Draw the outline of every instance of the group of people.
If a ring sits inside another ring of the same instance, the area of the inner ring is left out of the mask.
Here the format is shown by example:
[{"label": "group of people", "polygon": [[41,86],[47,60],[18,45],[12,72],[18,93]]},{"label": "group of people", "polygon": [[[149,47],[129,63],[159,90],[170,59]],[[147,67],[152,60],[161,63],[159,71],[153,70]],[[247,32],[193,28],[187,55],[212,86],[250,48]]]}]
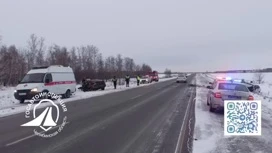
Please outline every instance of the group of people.
[{"label": "group of people", "polygon": [[[126,87],[129,87],[130,80],[130,76],[128,75],[126,75],[125,78],[126,83]],[[114,85],[114,89],[118,88],[117,87],[117,79],[115,75],[112,80],[112,81]],[[139,75],[137,75],[136,78],[137,82],[137,86],[141,85],[140,84],[140,79],[141,79]]]}]

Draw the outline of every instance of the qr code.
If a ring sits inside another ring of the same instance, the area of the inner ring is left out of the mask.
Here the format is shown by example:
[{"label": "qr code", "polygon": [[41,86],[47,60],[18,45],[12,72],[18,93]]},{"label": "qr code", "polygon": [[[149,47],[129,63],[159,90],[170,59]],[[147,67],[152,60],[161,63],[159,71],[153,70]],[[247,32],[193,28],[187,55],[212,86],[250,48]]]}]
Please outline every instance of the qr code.
[{"label": "qr code", "polygon": [[229,136],[230,135],[261,135],[261,101],[224,101],[224,134]]}]

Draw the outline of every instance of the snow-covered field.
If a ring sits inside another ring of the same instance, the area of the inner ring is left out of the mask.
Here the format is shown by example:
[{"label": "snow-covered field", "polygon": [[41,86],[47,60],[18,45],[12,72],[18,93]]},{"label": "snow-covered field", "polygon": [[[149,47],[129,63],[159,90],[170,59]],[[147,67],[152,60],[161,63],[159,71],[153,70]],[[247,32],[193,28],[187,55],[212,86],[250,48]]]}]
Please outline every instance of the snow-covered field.
[{"label": "snow-covered field", "polygon": [[[266,73],[264,79],[265,83],[260,85],[263,94],[259,95],[254,94],[254,98],[257,100],[262,100],[262,136],[224,136],[224,113],[210,113],[205,101],[207,101],[206,96],[208,89],[204,88],[208,85],[208,83],[212,81],[214,77],[220,75],[218,74],[207,75],[203,74],[198,74],[196,79],[197,81],[197,85],[204,86],[202,87],[197,87],[196,108],[195,106],[196,118],[195,131],[194,136],[195,140],[193,146],[193,152],[196,153],[271,153],[272,151],[272,102],[271,98],[268,98],[272,90],[271,84],[272,82],[272,73]],[[248,80],[254,80],[254,73],[241,73],[239,74],[224,74],[222,75]]]},{"label": "snow-covered field", "polygon": [[[13,97],[15,87],[11,87],[5,88],[6,87],[1,87],[0,90],[0,117],[2,117],[23,112],[26,110],[26,107],[29,102],[26,101],[24,104],[20,104],[19,101],[14,98],[14,95]],[[104,91],[98,90],[100,91],[83,92],[79,90],[70,98],[68,99],[63,99],[64,102],[71,102],[76,100],[89,98],[92,97],[99,96],[115,92],[119,92],[125,90],[133,89],[138,87],[135,80],[133,80],[130,82],[130,86],[129,88],[124,85],[118,85],[116,91],[114,88],[112,82],[106,82],[106,86],[107,85]],[[175,78],[162,78],[161,77],[160,82],[170,80]],[[141,84],[139,87],[150,85],[151,84]],[[43,103],[43,105],[41,105],[45,107],[49,104]],[[79,84],[77,88],[81,86]]]}]

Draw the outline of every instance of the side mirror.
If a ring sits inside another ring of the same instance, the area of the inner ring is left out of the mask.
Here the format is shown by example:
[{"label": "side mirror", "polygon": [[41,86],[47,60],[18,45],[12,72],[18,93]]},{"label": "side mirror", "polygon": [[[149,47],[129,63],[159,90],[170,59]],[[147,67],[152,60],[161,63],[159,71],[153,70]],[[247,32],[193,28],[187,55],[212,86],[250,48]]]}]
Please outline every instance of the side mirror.
[{"label": "side mirror", "polygon": [[207,86],[208,89],[212,89],[212,87],[211,86]]},{"label": "side mirror", "polygon": [[46,78],[45,83],[50,83],[50,81],[51,80],[47,79]]}]

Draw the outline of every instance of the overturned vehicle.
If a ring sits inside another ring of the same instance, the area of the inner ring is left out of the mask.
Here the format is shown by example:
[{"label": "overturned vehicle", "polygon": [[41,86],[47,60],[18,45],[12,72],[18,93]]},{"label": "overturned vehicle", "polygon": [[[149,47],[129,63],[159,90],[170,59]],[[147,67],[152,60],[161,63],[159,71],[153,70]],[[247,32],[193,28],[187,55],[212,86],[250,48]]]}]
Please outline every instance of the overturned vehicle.
[{"label": "overturned vehicle", "polygon": [[106,85],[105,82],[105,81],[97,79],[92,79],[94,80],[88,79],[87,79],[82,82],[82,86],[77,89],[79,89],[85,92],[88,91],[93,91],[98,90],[102,89],[100,90],[105,90]]}]

